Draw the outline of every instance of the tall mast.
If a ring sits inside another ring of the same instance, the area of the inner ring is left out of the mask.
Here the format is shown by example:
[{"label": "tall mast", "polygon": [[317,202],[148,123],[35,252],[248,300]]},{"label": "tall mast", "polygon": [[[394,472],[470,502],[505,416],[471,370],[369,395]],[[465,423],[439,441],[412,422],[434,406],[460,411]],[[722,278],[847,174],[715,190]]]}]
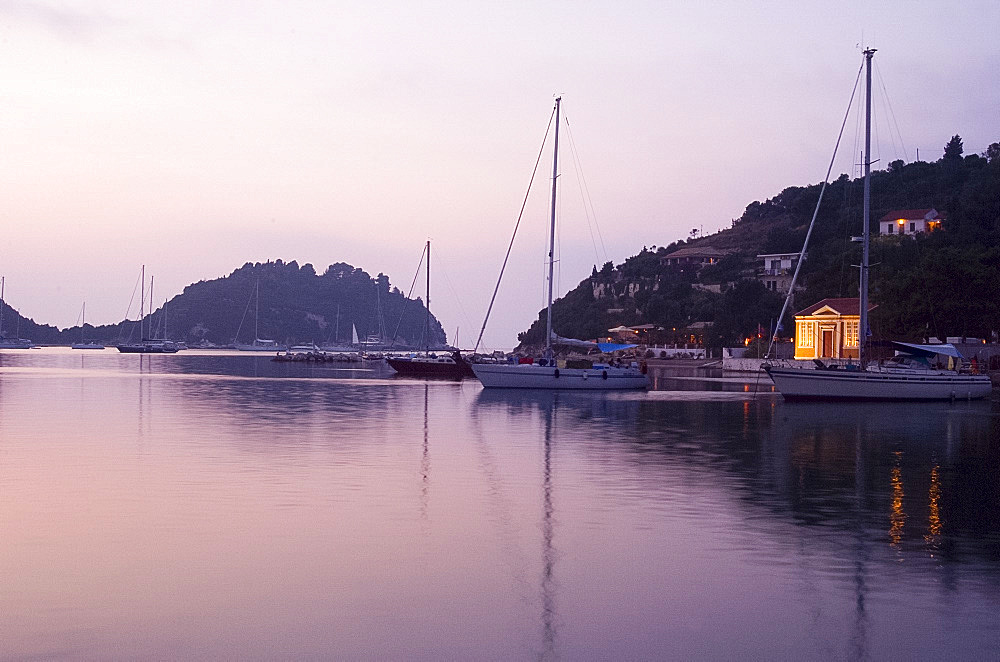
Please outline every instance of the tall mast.
[{"label": "tall mast", "polygon": [[859,353],[859,361],[863,366],[867,359],[865,348],[869,333],[868,302],[870,228],[870,180],[871,118],[871,62],[876,49],[867,48],[864,52],[866,60],[866,103],[864,163],[863,224],[863,240],[862,257],[860,269],[860,298],[859,302],[860,316],[858,335]]},{"label": "tall mast", "polygon": [[151,276],[150,285],[150,302],[148,308],[150,319],[148,326],[149,335],[150,335],[151,340],[154,335],[152,324],[153,323],[152,314],[152,307],[154,304],[154,294],[153,290],[154,280],[155,276]]},{"label": "tall mast", "polygon": [[554,250],[556,215],[557,189],[558,165],[558,150],[561,97],[557,97],[555,103],[555,128],[553,154],[553,167],[551,197],[550,229],[548,282],[547,313],[545,348],[545,358],[552,358],[552,310],[554,267]]},{"label": "tall mast", "polygon": [[431,249],[430,240],[427,240],[426,247],[427,254],[426,277],[425,328],[425,348],[428,355],[430,342],[429,332],[430,328],[430,283]]},{"label": "tall mast", "polygon": [[140,343],[144,338],[144,323],[143,319],[144,315],[144,298],[145,294],[144,285],[145,285],[144,278],[144,265],[141,266],[141,286],[140,309],[140,339],[139,337]]},{"label": "tall mast", "polygon": [[4,338],[3,337],[2,327],[3,317],[3,309],[5,306],[4,294],[3,293],[4,289],[5,277],[0,277],[0,339]]},{"label": "tall mast", "polygon": [[257,344],[257,340],[259,339],[258,323],[259,311],[259,278],[255,285],[255,331],[253,344]]}]

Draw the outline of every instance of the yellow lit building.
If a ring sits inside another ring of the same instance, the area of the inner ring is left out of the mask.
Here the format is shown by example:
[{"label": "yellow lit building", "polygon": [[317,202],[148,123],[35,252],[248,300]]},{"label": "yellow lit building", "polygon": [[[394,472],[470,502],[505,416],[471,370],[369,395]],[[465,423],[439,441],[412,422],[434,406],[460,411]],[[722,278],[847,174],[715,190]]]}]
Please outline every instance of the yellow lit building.
[{"label": "yellow lit building", "polygon": [[[860,302],[858,298],[827,298],[795,314],[795,359],[806,359],[831,358],[836,359],[859,358],[859,348]],[[869,312],[876,307],[869,305]]]}]

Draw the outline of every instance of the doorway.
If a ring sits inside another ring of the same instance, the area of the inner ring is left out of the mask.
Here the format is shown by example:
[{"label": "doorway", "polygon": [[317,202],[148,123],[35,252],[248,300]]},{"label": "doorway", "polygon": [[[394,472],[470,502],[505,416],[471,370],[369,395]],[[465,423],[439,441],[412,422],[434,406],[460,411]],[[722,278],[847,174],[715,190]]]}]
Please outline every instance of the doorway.
[{"label": "doorway", "polygon": [[833,358],[833,343],[834,331],[831,329],[822,329],[822,358]]}]

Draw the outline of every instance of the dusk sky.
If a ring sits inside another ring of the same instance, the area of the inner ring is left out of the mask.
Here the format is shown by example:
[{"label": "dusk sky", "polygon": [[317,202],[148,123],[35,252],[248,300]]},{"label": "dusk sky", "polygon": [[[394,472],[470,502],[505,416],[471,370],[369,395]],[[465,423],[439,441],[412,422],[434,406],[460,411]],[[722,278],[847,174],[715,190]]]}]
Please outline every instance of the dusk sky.
[{"label": "dusk sky", "polygon": [[[719,2],[545,3],[311,2],[0,2],[0,209],[4,231],[0,259],[8,303],[37,322],[71,327],[86,300],[88,323],[121,321],[141,264],[156,277],[157,305],[192,282],[224,276],[245,263],[278,259],[313,264],[319,273],[333,262],[348,262],[407,290],[426,238],[434,243],[432,307],[451,339],[470,347],[482,321],[556,95],[562,94],[571,132],[563,131],[559,295],[572,288],[600,262],[619,263],[642,248],[729,226],[749,203],[823,178],[866,44],[877,48],[877,168],[896,158],[937,160],[951,135],[961,134],[967,155],[1000,140],[1000,50],[996,44],[1000,2],[965,2]],[[510,348],[544,305],[543,273],[551,158],[546,152],[486,338],[487,346]],[[603,241],[592,238],[570,149],[575,146]],[[833,176],[853,171],[856,124],[852,118]]]}]

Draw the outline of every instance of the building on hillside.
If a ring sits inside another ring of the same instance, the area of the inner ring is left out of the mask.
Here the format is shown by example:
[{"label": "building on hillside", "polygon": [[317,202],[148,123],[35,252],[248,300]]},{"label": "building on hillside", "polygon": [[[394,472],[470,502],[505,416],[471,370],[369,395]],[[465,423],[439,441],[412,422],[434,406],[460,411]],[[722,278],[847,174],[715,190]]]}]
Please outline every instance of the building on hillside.
[{"label": "building on hillside", "polygon": [[921,233],[928,233],[940,229],[942,220],[946,219],[946,215],[932,208],[923,209],[896,210],[886,213],[879,221],[879,232],[881,236],[898,235],[908,235],[912,236]]},{"label": "building on hillside", "polygon": [[[857,359],[859,355],[860,300],[856,298],[826,298],[795,314],[795,347],[794,358],[807,360],[824,358],[841,359]],[[869,305],[869,311],[874,309],[875,305]]]},{"label": "building on hillside", "polygon": [[705,266],[716,263],[728,253],[712,247],[707,246],[705,247],[685,247],[667,254],[659,258],[660,264],[666,266],[679,266],[683,269],[691,267],[696,269],[700,269]]},{"label": "building on hillside", "polygon": [[[757,274],[760,281],[764,283],[768,290],[774,291],[783,294],[787,293],[791,283],[795,268],[799,258],[799,252],[793,253],[767,254],[757,255],[758,260],[762,260],[763,266],[758,268]],[[797,291],[801,288],[801,284],[797,284]]]}]

